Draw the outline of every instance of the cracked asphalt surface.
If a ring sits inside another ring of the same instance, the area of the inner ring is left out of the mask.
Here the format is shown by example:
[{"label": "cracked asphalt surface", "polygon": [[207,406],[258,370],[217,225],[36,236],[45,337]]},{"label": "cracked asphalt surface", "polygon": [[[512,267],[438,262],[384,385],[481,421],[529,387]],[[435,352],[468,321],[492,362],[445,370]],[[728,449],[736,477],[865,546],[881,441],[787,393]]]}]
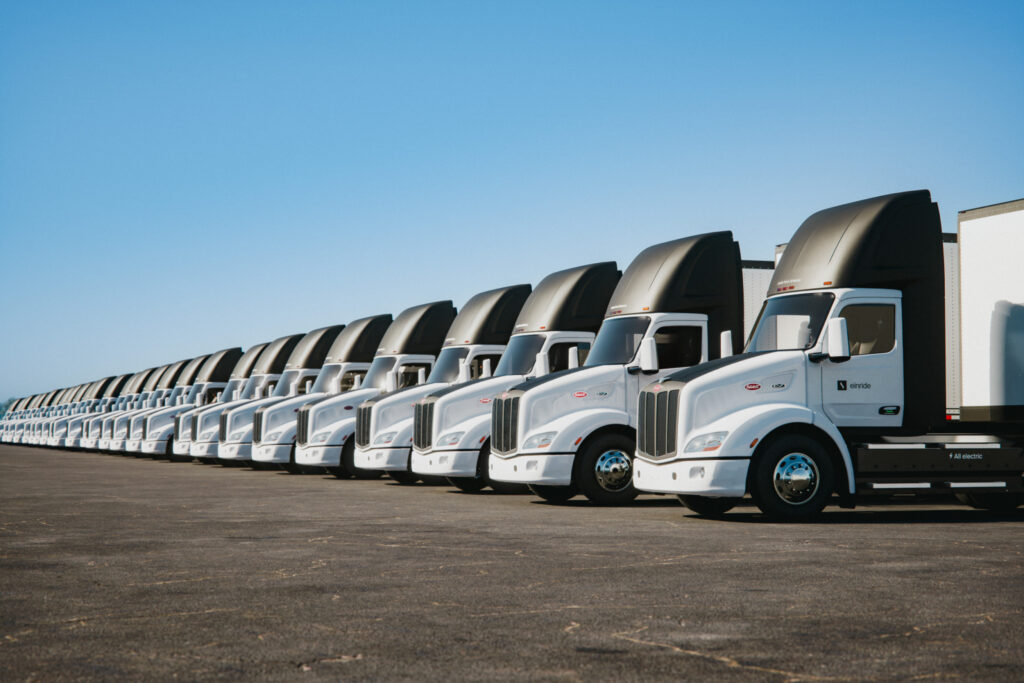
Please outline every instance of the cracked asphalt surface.
[{"label": "cracked asphalt surface", "polygon": [[768,524],[748,505],[721,522],[698,518],[670,498],[648,497],[625,509],[594,508],[581,501],[561,508],[519,495],[467,495],[439,486],[406,487],[382,481],[341,481],[328,477],[0,445],[0,680],[223,678],[572,680],[577,679],[708,679],[740,681],[952,678],[1018,680],[1024,670],[1024,513],[1003,517],[941,501],[828,511],[817,524]]}]

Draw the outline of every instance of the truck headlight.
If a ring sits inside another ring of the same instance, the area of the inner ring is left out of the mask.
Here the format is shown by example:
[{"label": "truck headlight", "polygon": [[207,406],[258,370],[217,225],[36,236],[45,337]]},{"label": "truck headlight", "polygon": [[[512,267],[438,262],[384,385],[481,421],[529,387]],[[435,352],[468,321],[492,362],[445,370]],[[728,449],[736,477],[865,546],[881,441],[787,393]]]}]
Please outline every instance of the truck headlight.
[{"label": "truck headlight", "polygon": [[684,451],[688,453],[695,452],[704,452],[717,450],[723,443],[729,432],[725,431],[720,431],[697,436],[690,440],[685,447]]},{"label": "truck headlight", "polygon": [[557,434],[558,433],[553,431],[536,434],[526,439],[522,447],[523,449],[542,448],[549,446]]},{"label": "truck headlight", "polygon": [[276,442],[280,437],[282,433],[281,431],[276,431],[271,433],[266,436],[265,441]]},{"label": "truck headlight", "polygon": [[315,434],[311,440],[311,442],[317,444],[324,443],[328,440],[330,433],[327,431],[323,431]]},{"label": "truck headlight", "polygon": [[466,432],[459,431],[461,432],[454,432],[446,434],[439,438],[437,444],[439,446],[452,446],[457,445]]},{"label": "truck headlight", "polygon": [[240,441],[244,438],[245,432],[244,430],[240,430],[235,432],[230,435],[230,441]]},{"label": "truck headlight", "polygon": [[374,441],[374,445],[383,445],[390,444],[394,439],[398,432],[393,431],[380,434]]}]

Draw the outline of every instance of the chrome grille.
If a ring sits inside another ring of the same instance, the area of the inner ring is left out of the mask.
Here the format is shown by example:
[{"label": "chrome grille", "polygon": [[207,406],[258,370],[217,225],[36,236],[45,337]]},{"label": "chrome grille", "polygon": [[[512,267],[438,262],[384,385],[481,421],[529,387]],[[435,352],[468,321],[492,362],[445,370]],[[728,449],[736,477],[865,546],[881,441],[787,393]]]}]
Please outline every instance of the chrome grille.
[{"label": "chrome grille", "polygon": [[297,444],[304,445],[308,442],[309,434],[309,407],[307,406],[299,410],[297,417],[296,434],[296,440]]},{"label": "chrome grille", "polygon": [[226,411],[220,414],[219,429],[219,440],[222,442],[226,442],[228,437],[228,431],[229,413]]},{"label": "chrome grille", "polygon": [[181,440],[181,426],[182,417],[178,416],[174,419],[173,437],[176,442]]},{"label": "chrome grille", "polygon": [[253,443],[258,443],[262,441],[263,414],[262,410],[257,410],[254,416],[253,423]]},{"label": "chrome grille", "polygon": [[357,415],[355,435],[355,442],[358,447],[363,448],[369,446],[371,434],[370,431],[372,407],[372,403],[366,402],[357,408]]},{"label": "chrome grille", "polygon": [[678,415],[679,389],[652,391],[645,390],[640,393],[638,407],[638,452],[651,458],[665,458],[676,454],[677,449],[676,438],[678,427]]},{"label": "chrome grille", "polygon": [[435,400],[431,399],[427,399],[415,405],[414,420],[414,446],[417,450],[424,451],[429,450],[432,445],[432,432]]},{"label": "chrome grille", "polygon": [[148,432],[148,422],[149,422],[148,418],[143,418],[141,428],[141,439],[146,440]]},{"label": "chrome grille", "polygon": [[191,440],[194,442],[198,442],[198,436],[199,424],[200,420],[198,415],[192,416],[191,429]]},{"label": "chrome grille", "polygon": [[499,453],[510,453],[517,449],[517,431],[519,404],[519,396],[495,398],[492,404],[492,423],[491,427],[492,441],[492,451]]}]

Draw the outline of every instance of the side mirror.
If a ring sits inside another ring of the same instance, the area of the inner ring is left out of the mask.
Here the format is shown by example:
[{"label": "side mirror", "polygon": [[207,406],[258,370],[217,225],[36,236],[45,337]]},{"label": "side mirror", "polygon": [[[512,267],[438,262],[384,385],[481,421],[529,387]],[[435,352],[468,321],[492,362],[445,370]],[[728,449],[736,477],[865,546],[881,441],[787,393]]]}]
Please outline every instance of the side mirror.
[{"label": "side mirror", "polygon": [[639,367],[642,372],[647,373],[654,373],[658,371],[657,349],[656,340],[652,337],[648,337],[642,341],[639,350]]},{"label": "side mirror", "polygon": [[847,322],[845,318],[833,318],[828,320],[826,333],[827,333],[828,354],[829,360],[835,363],[847,362],[850,358],[850,350],[847,326]]},{"label": "side mirror", "polygon": [[362,383],[363,375],[356,374],[353,380],[352,390],[359,389]]},{"label": "side mirror", "polygon": [[550,373],[550,366],[548,357],[546,353],[541,352],[536,355],[534,367],[534,373],[536,377],[544,376]]},{"label": "side mirror", "polygon": [[482,362],[482,366],[480,378],[489,378],[492,374],[491,359],[485,358]]},{"label": "side mirror", "polygon": [[733,347],[732,330],[724,330],[720,336],[720,357],[725,358],[733,355]]},{"label": "side mirror", "polygon": [[397,388],[397,370],[391,370],[386,374],[385,381],[385,392],[394,392]]},{"label": "side mirror", "polygon": [[573,369],[578,368],[580,364],[579,357],[579,348],[576,346],[570,346],[568,353],[568,368]]},{"label": "side mirror", "polygon": [[426,380],[426,372],[425,368],[421,367],[417,371],[417,384],[420,385],[424,384]]},{"label": "side mirror", "polygon": [[457,378],[457,383],[464,383],[470,380],[469,364],[467,359],[459,359],[459,368]]},{"label": "side mirror", "polygon": [[305,383],[304,392],[305,393],[309,393],[313,386],[314,382],[312,378],[308,378]]}]

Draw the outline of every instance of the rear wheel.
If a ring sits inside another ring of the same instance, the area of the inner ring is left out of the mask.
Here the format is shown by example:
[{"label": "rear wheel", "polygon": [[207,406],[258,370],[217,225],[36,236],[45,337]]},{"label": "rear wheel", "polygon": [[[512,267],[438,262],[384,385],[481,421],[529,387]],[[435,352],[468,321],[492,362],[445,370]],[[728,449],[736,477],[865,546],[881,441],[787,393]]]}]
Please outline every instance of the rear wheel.
[{"label": "rear wheel", "polygon": [[639,494],[632,484],[633,458],[635,442],[628,437],[618,434],[606,434],[598,437],[588,442],[576,457],[574,479],[581,492],[592,502],[603,505],[615,505],[629,503]]},{"label": "rear wheel", "polygon": [[678,495],[677,497],[683,505],[701,516],[711,518],[720,518],[727,512],[733,508],[741,499],[739,498],[714,498],[705,496],[683,495]]},{"label": "rear wheel", "polygon": [[548,502],[552,503],[561,504],[566,502],[578,494],[578,490],[573,486],[559,486],[537,485],[531,484],[528,488],[534,494]]},{"label": "rear wheel", "polygon": [[971,507],[1001,513],[1009,513],[1014,511],[1024,503],[1024,494],[1016,493],[973,493],[971,494],[957,494],[956,498],[961,502]]},{"label": "rear wheel", "polygon": [[764,445],[752,463],[752,469],[749,487],[754,501],[764,514],[772,519],[780,521],[802,521],[814,518],[827,504],[835,487],[835,469],[830,456],[823,444],[811,437],[793,433],[774,439]]}]

